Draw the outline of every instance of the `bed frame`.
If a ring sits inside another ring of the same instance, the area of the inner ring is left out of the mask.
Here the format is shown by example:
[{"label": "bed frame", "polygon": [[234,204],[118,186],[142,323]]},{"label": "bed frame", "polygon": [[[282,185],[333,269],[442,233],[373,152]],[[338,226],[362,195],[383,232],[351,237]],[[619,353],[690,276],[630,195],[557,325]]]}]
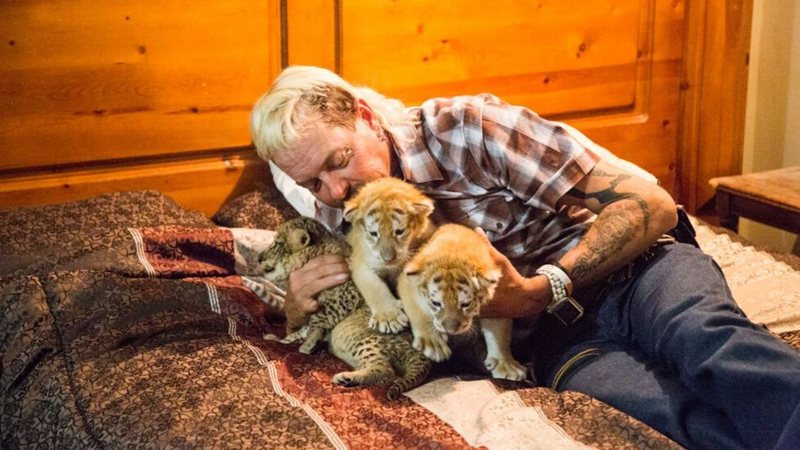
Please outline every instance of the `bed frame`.
[{"label": "bed frame", "polygon": [[463,2],[461,12],[442,8],[439,2],[350,2],[339,0],[197,1],[188,12],[180,1],[100,4],[86,0],[67,2],[11,2],[0,17],[5,40],[0,47],[0,208],[56,203],[119,190],[154,189],[165,192],[185,206],[212,215],[225,200],[267,181],[266,168],[251,148],[248,121],[250,107],[280,70],[290,64],[312,64],[332,68],[353,82],[369,85],[413,105],[431,96],[491,92],[511,102],[527,105],[548,118],[568,121],[601,144],[655,174],[669,191],[692,212],[714,195],[706,181],[712,177],[740,173],[743,113],[752,0],[724,1],[644,0],[605,1],[549,2],[491,5],[475,0]]}]

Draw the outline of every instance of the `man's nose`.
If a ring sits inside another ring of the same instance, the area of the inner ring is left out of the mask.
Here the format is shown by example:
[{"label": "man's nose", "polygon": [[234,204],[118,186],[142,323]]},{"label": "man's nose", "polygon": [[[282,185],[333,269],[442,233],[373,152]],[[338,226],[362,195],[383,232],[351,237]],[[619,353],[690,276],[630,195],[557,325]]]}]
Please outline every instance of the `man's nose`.
[{"label": "man's nose", "polygon": [[321,177],[321,181],[327,186],[329,193],[332,199],[337,201],[341,201],[345,199],[348,193],[349,187],[348,183],[344,180],[338,177],[332,176],[325,176]]}]

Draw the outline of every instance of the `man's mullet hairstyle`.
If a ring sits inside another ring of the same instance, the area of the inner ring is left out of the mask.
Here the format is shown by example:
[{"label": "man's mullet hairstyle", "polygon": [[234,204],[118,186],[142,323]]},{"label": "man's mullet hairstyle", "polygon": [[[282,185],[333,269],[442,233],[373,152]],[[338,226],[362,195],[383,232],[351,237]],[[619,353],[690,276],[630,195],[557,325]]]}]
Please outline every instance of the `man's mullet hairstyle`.
[{"label": "man's mullet hairstyle", "polygon": [[275,80],[270,90],[257,101],[251,113],[251,131],[256,150],[261,158],[268,160],[275,154],[290,149],[303,132],[305,124],[311,119],[318,118],[331,125],[353,128],[355,123],[355,104],[359,99],[365,101],[373,111],[381,126],[387,129],[397,125],[417,123],[416,116],[406,110],[402,102],[388,98],[367,87],[355,87],[334,73],[326,69],[309,66],[292,66],[285,69]]}]

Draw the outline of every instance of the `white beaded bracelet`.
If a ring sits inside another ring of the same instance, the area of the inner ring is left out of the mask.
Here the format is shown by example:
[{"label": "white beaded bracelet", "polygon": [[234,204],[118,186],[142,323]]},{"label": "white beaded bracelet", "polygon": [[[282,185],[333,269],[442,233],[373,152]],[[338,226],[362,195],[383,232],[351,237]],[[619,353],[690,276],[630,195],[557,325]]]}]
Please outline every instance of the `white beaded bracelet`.
[{"label": "white beaded bracelet", "polygon": [[581,305],[571,297],[572,284],[567,274],[557,266],[546,264],[539,267],[535,273],[546,277],[550,285],[553,298],[546,308],[547,312],[554,315],[566,325],[571,325],[583,316],[583,309]]}]

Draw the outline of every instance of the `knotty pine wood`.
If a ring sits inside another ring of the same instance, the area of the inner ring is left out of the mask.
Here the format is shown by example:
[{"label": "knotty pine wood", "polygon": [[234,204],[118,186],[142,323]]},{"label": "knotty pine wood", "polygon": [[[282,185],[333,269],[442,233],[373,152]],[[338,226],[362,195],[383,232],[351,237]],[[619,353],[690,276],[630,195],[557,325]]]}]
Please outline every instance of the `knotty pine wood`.
[{"label": "knotty pine wood", "polygon": [[98,164],[88,167],[63,170],[47,173],[36,172],[8,177],[0,184],[0,210],[15,207],[57,203],[86,198],[106,192],[151,189],[164,192],[184,207],[202,212],[210,218],[225,201],[250,191],[269,182],[270,176],[266,164],[257,157],[252,149],[243,149],[220,155],[197,156],[190,159],[178,159],[128,164],[115,163],[111,165]]},{"label": "knotty pine wood", "polygon": [[10,1],[0,9],[0,142],[0,207],[62,202],[112,190],[161,189],[209,214],[232,192],[239,190],[245,170],[240,165],[265,168],[248,149],[248,156],[227,161],[250,146],[249,113],[255,100],[263,93],[280,70],[279,0],[182,1],[94,2],[86,0]]},{"label": "knotty pine wood", "polygon": [[[710,176],[732,174],[741,162],[740,144],[705,128],[724,126],[729,134],[738,122],[724,118],[736,112],[744,91],[740,65],[736,76],[727,72],[748,39],[735,33],[749,33],[750,0],[701,0],[689,6],[685,0],[620,0],[463,2],[456,12],[434,0],[365,2],[339,0],[194,2],[190,8],[178,1],[101,4],[81,0],[29,1],[11,0],[0,11],[0,62],[0,206],[65,201],[105,190],[165,187],[190,203],[203,206],[203,197],[223,198],[244,184],[228,171],[223,158],[249,145],[248,112],[253,103],[285,64],[315,64],[338,70],[347,78],[413,104],[435,95],[494,92],[510,102],[524,104],[550,118],[568,121],[611,150],[653,172],[682,203],[701,203]],[[171,164],[180,159],[180,181],[170,180],[172,173],[153,171],[161,164]],[[212,173],[214,189],[207,187],[204,178]],[[243,164],[259,166],[250,153]],[[713,82],[722,76],[737,82]],[[724,50],[733,41],[739,50]],[[738,10],[740,21],[729,17]],[[114,171],[124,175],[114,182]]]},{"label": "knotty pine wood", "polygon": [[748,66],[753,0],[692,0],[687,11],[685,42],[686,48],[682,75],[681,124],[678,165],[680,169],[677,195],[691,213],[704,208],[713,199],[714,191],[708,181],[713,177],[741,174],[747,87]]},{"label": "knotty pine wood", "polygon": [[[314,64],[338,70],[348,81],[373,87],[412,106],[432,97],[491,92],[512,103],[524,105],[551,119],[566,120],[609,149],[654,173],[668,190],[674,192],[676,174],[678,111],[684,11],[684,1],[662,0],[505,1],[487,3],[474,0],[460,2],[458,7],[437,1],[355,2],[328,0],[315,0],[316,15],[289,2],[287,56],[289,64]],[[309,34],[318,38],[321,46],[312,50],[303,39]]]}]

